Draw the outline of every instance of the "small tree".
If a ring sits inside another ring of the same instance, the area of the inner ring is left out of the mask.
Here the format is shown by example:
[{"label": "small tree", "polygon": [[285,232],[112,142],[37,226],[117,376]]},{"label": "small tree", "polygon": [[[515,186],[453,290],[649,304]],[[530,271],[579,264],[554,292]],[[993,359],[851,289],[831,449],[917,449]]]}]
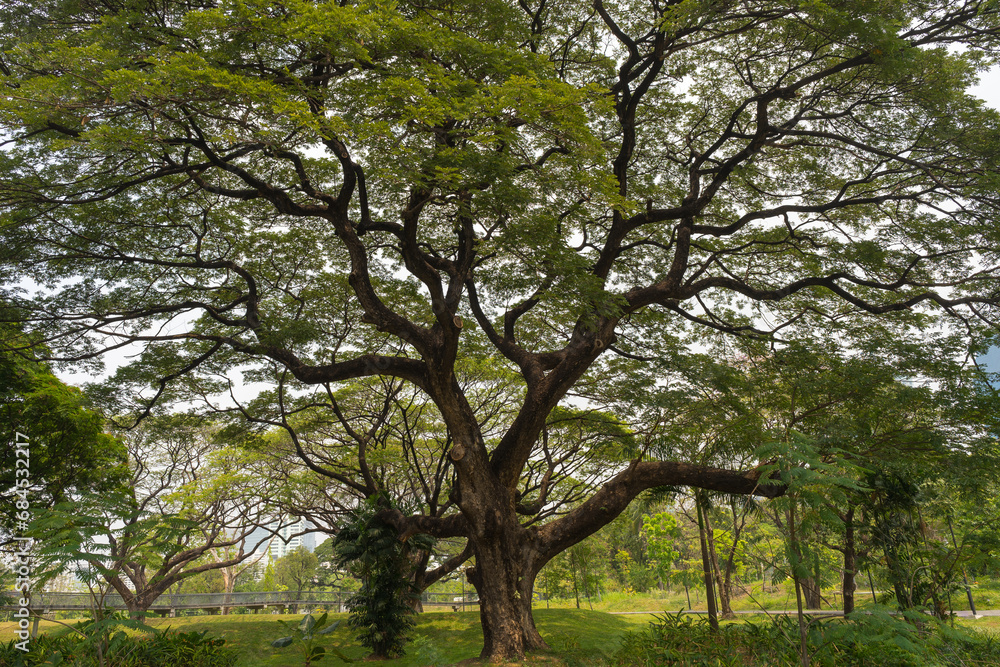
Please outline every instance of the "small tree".
[{"label": "small tree", "polygon": [[348,522],[335,537],[334,547],[339,565],[348,567],[352,574],[361,581],[361,589],[346,602],[351,615],[347,624],[358,631],[358,640],[371,650],[373,659],[403,656],[408,631],[415,625],[412,616],[415,610],[406,602],[415,592],[409,578],[412,565],[408,555],[415,549],[429,550],[433,543],[427,535],[416,535],[406,542],[400,540],[396,529],[379,517],[378,510],[389,508],[390,502],[385,495],[380,495],[360,505],[350,513]]},{"label": "small tree", "polygon": [[317,570],[319,563],[318,557],[303,546],[299,547],[285,555],[275,563],[275,572],[278,583],[285,586],[290,590],[295,590],[298,597],[308,582],[310,583]]},{"label": "small tree", "polygon": [[674,549],[674,542],[681,536],[676,519],[666,511],[643,517],[643,531],[647,544],[647,551],[651,565],[662,587],[663,581],[669,581],[672,564],[679,557],[680,553]]},{"label": "small tree", "polygon": [[264,591],[276,591],[287,590],[286,587],[278,583],[275,567],[273,563],[268,563],[265,568],[261,582],[260,589]]}]

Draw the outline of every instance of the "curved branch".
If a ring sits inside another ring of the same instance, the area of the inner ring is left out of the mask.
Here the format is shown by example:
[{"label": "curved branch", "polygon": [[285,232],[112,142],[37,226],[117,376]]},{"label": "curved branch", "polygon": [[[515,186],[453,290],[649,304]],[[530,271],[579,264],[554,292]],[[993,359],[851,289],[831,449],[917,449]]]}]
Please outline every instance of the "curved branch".
[{"label": "curved branch", "polygon": [[688,486],[732,494],[753,495],[769,498],[779,497],[785,493],[786,487],[778,482],[761,482],[759,470],[741,472],[677,462],[634,461],[623,471],[607,482],[588,500],[565,516],[540,528],[538,534],[538,542],[544,562],[565,549],[583,540],[617,517],[638,494],[647,489],[659,486]]}]

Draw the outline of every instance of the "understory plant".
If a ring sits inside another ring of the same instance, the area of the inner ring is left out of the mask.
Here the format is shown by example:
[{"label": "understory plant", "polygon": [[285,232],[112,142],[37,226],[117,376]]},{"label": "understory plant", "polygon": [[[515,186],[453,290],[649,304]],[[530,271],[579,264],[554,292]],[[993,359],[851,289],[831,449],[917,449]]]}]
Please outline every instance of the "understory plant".
[{"label": "understory plant", "polygon": [[310,614],[305,615],[297,625],[284,621],[277,621],[287,628],[292,634],[275,640],[270,645],[276,648],[286,648],[295,642],[296,637],[299,641],[299,649],[303,656],[303,667],[310,667],[312,663],[320,660],[325,657],[328,653],[332,653],[345,662],[353,662],[335,647],[325,648],[316,644],[318,637],[331,634],[340,626],[341,620],[327,624],[328,614],[324,612],[317,620]]},{"label": "understory plant", "polygon": [[345,603],[350,612],[348,624],[358,632],[357,636],[362,645],[370,649],[374,658],[394,658],[404,655],[409,632],[413,627],[414,601],[418,598],[410,579],[412,567],[410,555],[413,551],[430,549],[434,541],[426,535],[415,535],[404,543],[400,540],[396,529],[379,517],[378,511],[391,507],[391,501],[382,494],[365,502],[352,512],[349,522],[343,526],[335,538],[334,546],[339,566],[347,568],[361,583],[361,588]]},{"label": "understory plant", "polygon": [[109,667],[233,667],[237,660],[237,653],[225,645],[225,640],[206,636],[207,631],[182,633],[168,630],[159,631],[151,628],[148,636],[129,635],[120,630],[111,635],[100,657],[85,634],[74,633],[60,636],[42,635],[31,640],[27,654],[16,648],[14,640],[0,647],[0,664],[4,667],[95,667],[102,665]]},{"label": "understory plant", "polygon": [[[884,607],[854,613],[847,619],[836,617],[814,618],[808,624],[807,647],[812,665],[824,667],[983,667],[1000,664],[1000,636],[956,628],[924,614],[909,613],[897,614]],[[666,665],[674,667],[792,667],[800,663],[799,627],[795,617],[780,615],[763,621],[723,624],[714,632],[706,618],[679,613],[659,616],[645,630],[627,634],[610,662],[613,666]]]}]

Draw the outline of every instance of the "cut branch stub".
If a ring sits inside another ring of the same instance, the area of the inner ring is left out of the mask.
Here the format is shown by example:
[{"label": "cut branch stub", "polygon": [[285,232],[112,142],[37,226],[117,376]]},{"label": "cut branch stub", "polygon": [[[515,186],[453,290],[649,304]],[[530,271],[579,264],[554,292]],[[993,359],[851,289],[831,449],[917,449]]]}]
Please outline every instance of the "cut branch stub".
[{"label": "cut branch stub", "polygon": [[465,454],[465,449],[463,445],[459,443],[456,443],[449,452],[449,456],[451,460],[456,462],[461,460]]}]

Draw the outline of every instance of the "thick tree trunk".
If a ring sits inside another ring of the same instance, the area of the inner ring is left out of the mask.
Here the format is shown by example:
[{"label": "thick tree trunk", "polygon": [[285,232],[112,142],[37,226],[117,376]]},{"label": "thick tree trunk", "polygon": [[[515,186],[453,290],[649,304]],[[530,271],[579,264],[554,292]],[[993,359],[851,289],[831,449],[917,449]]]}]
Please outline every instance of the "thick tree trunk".
[{"label": "thick tree trunk", "polygon": [[151,589],[147,589],[141,593],[130,598],[123,597],[125,605],[131,619],[142,621],[145,613],[157,598],[161,595],[163,591]]},{"label": "thick tree trunk", "polygon": [[761,481],[758,471],[738,472],[674,462],[647,462],[636,460],[601,487],[597,493],[559,520],[526,529],[519,522],[516,496],[519,468],[497,470],[491,461],[521,445],[512,439],[489,454],[475,430],[464,428],[474,421],[466,420],[461,408],[443,401],[438,406],[456,433],[453,447],[448,454],[458,475],[451,497],[462,513],[449,517],[405,517],[397,510],[387,512],[387,518],[400,529],[401,539],[422,531],[440,537],[466,537],[477,564],[466,573],[478,592],[484,643],[481,657],[496,662],[522,660],[526,651],[547,647],[536,629],[531,611],[531,599],[536,576],[547,561],[600,529],[619,515],[633,498],[645,489],[668,484],[773,497],[784,494],[784,486]]},{"label": "thick tree trunk", "polygon": [[468,569],[468,579],[478,591],[484,644],[480,657],[495,662],[522,660],[526,651],[548,647],[537,631],[533,620],[531,602],[535,577],[540,566],[534,567],[531,547],[526,543],[519,525],[512,531],[496,531],[511,535],[505,540],[489,532],[475,541],[476,567]]}]

